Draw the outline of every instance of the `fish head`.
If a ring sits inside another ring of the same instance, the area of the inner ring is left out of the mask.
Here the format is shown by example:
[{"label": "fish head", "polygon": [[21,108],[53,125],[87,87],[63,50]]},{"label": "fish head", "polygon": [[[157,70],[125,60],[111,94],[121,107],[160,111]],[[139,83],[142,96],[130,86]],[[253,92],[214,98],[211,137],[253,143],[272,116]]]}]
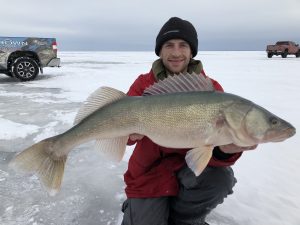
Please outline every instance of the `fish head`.
[{"label": "fish head", "polygon": [[243,99],[233,102],[224,112],[228,129],[231,134],[233,143],[239,146],[252,146],[260,143],[273,142],[278,142],[283,141],[288,138],[293,136],[296,132],[296,130],[291,124],[275,115],[263,108],[248,100]]},{"label": "fish head", "polygon": [[244,122],[245,129],[249,136],[251,137],[259,143],[276,142],[280,142],[285,140],[295,135],[296,131],[295,127],[290,124],[290,123],[259,106],[255,105],[248,111],[245,117]]}]

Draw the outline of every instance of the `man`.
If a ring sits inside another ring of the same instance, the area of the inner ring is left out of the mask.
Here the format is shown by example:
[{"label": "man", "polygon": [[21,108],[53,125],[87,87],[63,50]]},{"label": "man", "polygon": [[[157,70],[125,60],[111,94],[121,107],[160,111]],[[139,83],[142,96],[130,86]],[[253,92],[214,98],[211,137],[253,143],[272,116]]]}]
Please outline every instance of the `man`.
[{"label": "man", "polygon": [[[123,205],[122,210],[124,214],[122,225],[201,225],[205,224],[205,218],[211,210],[221,203],[227,195],[232,193],[232,188],[236,182],[231,167],[241,155],[244,150],[254,149],[256,146],[245,148],[239,147],[234,145],[220,146],[214,148],[212,157],[206,169],[197,178],[194,174],[185,164],[185,155],[188,149],[172,149],[159,146],[146,137],[138,134],[132,134],[128,143],[130,145],[137,143],[128,164],[128,170],[124,175],[124,179],[127,186],[125,190],[127,198]],[[157,36],[156,41],[155,53],[160,57],[154,62],[149,73],[140,75],[131,86],[127,94],[130,96],[138,96],[142,95],[145,89],[153,84],[157,81],[165,78],[169,75],[184,73],[195,73],[201,76],[206,76],[200,61],[193,59],[196,55],[198,50],[198,42],[197,33],[193,25],[189,22],[176,17],[172,17],[163,26]],[[223,89],[217,81],[211,79],[216,90],[223,91]]]}]

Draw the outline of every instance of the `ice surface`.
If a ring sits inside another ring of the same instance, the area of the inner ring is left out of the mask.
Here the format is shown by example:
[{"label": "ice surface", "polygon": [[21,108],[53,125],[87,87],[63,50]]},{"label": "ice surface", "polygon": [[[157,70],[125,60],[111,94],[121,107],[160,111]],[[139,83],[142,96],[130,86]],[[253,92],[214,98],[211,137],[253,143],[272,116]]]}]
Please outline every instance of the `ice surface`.
[{"label": "ice surface", "polygon": [[[0,74],[0,220],[1,225],[29,225],[51,224],[60,225],[64,224],[96,225],[119,224],[121,220],[121,204],[125,198],[123,177],[132,148],[128,148],[124,161],[118,165],[105,161],[93,148],[92,142],[81,146],[70,153],[61,190],[57,196],[49,197],[34,175],[18,174],[8,168],[7,164],[14,154],[42,139],[62,132],[71,127],[77,110],[88,95],[101,86],[110,86],[126,92],[130,85],[139,74],[149,72],[152,61],[157,58],[153,52],[60,52],[62,68],[45,68],[44,73],[34,81],[22,83]],[[209,216],[208,221],[213,225],[262,225],[266,224],[277,225],[293,225],[300,224],[300,175],[298,171],[300,159],[299,138],[297,134],[293,138],[281,143],[260,145],[256,151],[246,152],[233,168],[238,181],[234,189],[234,194],[229,196],[222,205],[218,206]],[[279,57],[267,58],[265,52],[199,52],[196,58],[202,60],[206,74],[220,82],[226,91],[242,96],[251,100],[290,122],[299,130],[300,124],[299,113],[300,59],[289,55],[285,60]]]}]

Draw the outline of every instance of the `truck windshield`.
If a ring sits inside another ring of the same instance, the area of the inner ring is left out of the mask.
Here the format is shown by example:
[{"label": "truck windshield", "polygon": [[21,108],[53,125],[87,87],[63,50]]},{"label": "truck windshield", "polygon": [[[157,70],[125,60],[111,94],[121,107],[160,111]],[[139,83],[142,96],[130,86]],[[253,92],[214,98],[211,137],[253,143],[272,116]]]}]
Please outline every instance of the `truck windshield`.
[{"label": "truck windshield", "polygon": [[280,45],[289,45],[289,42],[283,41],[282,42],[278,42],[275,44]]}]

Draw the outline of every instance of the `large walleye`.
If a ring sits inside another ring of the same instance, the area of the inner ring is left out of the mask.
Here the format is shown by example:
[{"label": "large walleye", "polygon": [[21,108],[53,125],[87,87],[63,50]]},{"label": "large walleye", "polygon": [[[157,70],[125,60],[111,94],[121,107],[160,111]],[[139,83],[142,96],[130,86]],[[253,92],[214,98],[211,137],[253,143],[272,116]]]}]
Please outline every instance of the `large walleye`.
[{"label": "large walleye", "polygon": [[215,91],[209,78],[204,78],[203,76],[186,74],[170,77],[153,85],[145,91],[144,96],[134,97],[128,97],[123,92],[107,87],[103,87],[94,92],[79,111],[75,119],[75,125],[64,133],[41,141],[28,148],[19,154],[12,160],[11,165],[19,169],[36,173],[50,194],[56,194],[61,185],[65,163],[68,153],[75,147],[87,141],[96,140],[96,147],[111,158],[120,161],[123,156],[129,135],[135,133],[147,136],[154,142],[162,146],[173,148],[192,148],[187,152],[186,159],[187,164],[197,176],[202,172],[211,157],[214,146],[224,145],[232,143],[239,146],[251,146],[261,143],[282,141],[294,135],[296,131],[292,125],[250,101],[232,94]]}]

